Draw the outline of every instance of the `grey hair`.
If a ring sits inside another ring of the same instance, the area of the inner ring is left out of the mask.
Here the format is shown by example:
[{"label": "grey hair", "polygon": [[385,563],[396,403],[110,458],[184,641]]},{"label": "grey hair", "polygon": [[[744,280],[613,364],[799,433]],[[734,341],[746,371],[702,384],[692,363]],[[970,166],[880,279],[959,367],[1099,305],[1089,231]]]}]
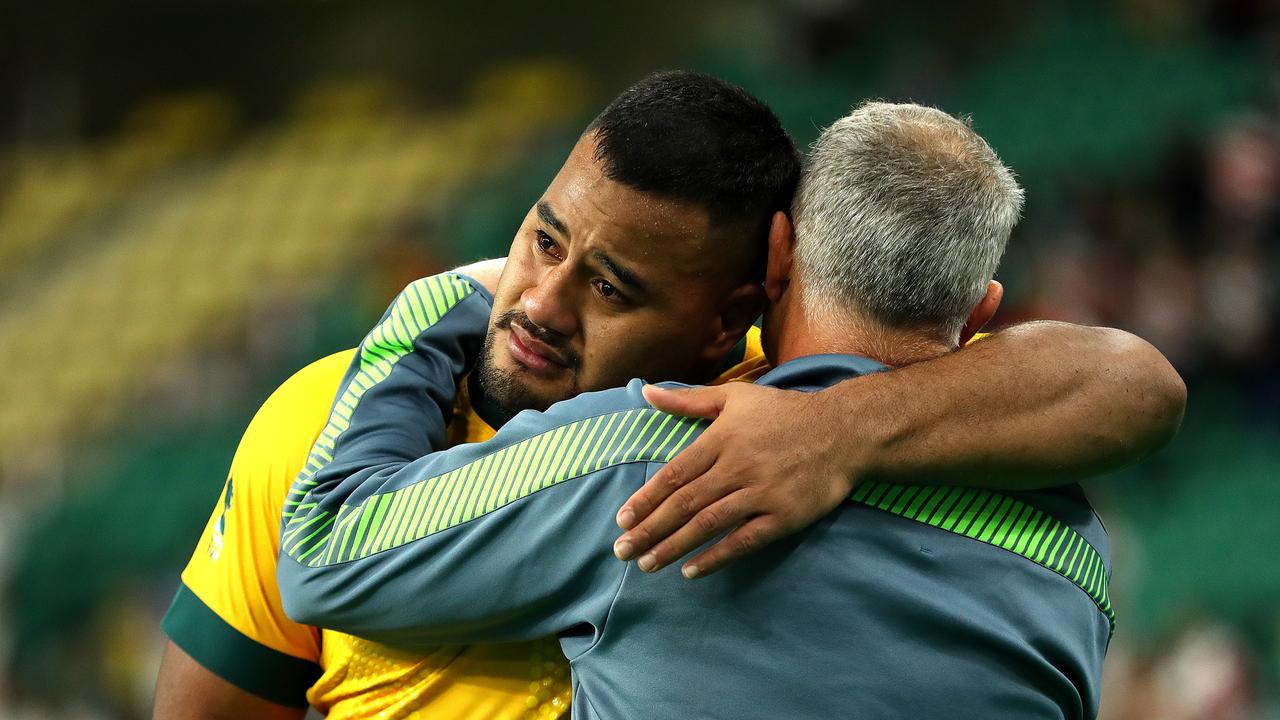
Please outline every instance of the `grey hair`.
[{"label": "grey hair", "polygon": [[937,109],[918,105],[867,102],[826,129],[813,146],[793,206],[798,274],[803,282],[805,311],[812,317],[836,318],[838,312],[855,309],[890,327],[942,332],[953,343],[973,308],[984,295],[1023,207],[1023,192],[1012,173],[968,123]]}]

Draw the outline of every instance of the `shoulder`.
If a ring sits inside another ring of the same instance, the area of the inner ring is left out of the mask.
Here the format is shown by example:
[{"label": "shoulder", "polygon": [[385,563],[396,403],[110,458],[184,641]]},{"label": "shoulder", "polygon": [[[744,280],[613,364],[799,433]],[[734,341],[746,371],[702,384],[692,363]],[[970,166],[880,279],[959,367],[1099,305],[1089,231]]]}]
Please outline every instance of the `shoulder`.
[{"label": "shoulder", "polygon": [[597,417],[646,411],[657,413],[645,400],[642,393],[645,381],[633,378],[626,386],[593,392],[582,393],[572,398],[555,403],[544,411],[525,410],[519,413],[498,432],[497,437],[516,439],[520,437],[537,434]]},{"label": "shoulder", "polygon": [[[544,412],[524,411],[504,426],[495,439],[497,445],[519,444],[548,437],[550,446],[572,448],[582,469],[591,472],[619,465],[644,462],[665,462],[695,438],[709,423],[703,420],[674,416],[655,409],[645,401],[642,392],[645,382],[635,378],[624,387],[582,394],[554,405]],[[680,385],[672,383],[661,383],[664,387]]]},{"label": "shoulder", "polygon": [[253,417],[236,451],[229,478],[181,579],[189,592],[180,593],[163,626],[176,643],[216,674],[269,699],[286,676],[294,678],[285,684],[294,701],[301,697],[315,675],[314,664],[320,657],[318,632],[292,622],[284,615],[275,583],[280,520],[290,484],[304,466],[314,441],[327,420],[333,397],[354,353],[349,350],[323,358],[297,372],[272,393]]},{"label": "shoulder", "polygon": [[248,426],[239,446],[232,468],[232,476],[277,463],[285,456],[300,455],[299,466],[303,463],[314,441],[326,422],[337,390],[354,354],[354,350],[345,350],[316,361],[298,371],[275,390],[261,406]]}]

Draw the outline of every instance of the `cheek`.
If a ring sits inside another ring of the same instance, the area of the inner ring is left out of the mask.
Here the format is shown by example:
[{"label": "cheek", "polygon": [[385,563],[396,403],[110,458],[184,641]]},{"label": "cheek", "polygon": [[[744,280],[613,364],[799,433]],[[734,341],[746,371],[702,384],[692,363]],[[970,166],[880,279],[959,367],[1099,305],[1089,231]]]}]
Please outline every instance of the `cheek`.
[{"label": "cheek", "polygon": [[536,283],[536,277],[532,266],[527,257],[522,256],[513,250],[509,257],[494,297],[494,310],[496,315],[518,306],[523,292]]},{"label": "cheek", "polygon": [[653,381],[672,378],[676,374],[682,373],[691,365],[696,354],[690,334],[685,332],[679,322],[665,317],[658,319],[635,317],[621,321],[617,318],[610,318],[605,321],[598,319],[586,328],[581,383],[584,388],[601,389],[620,386],[637,376]]}]

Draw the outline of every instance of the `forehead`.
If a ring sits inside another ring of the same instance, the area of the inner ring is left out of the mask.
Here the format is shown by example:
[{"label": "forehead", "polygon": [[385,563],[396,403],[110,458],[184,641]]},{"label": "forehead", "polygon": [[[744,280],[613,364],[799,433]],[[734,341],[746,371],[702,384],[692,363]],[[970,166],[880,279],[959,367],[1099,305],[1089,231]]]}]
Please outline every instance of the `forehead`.
[{"label": "forehead", "polygon": [[[594,158],[595,142],[587,135],[579,141],[542,198],[566,227],[571,245],[583,244],[589,250],[600,250],[639,269],[649,266],[661,267],[664,275],[683,275],[690,270],[696,273],[715,263],[709,213],[698,204],[664,198],[636,190],[605,177],[601,164]],[[647,278],[660,283],[661,277],[649,273]]]}]

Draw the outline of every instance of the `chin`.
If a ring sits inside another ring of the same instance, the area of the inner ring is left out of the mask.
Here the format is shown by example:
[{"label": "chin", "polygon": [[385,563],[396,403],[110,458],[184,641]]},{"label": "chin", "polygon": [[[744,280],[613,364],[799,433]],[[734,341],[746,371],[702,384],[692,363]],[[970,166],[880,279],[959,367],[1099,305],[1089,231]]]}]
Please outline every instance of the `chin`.
[{"label": "chin", "polygon": [[512,416],[524,410],[544,411],[551,405],[566,397],[556,388],[550,388],[545,381],[530,376],[528,372],[518,366],[507,368],[492,362],[486,362],[487,358],[477,365],[476,371],[480,387],[489,400],[495,403],[507,414]]},{"label": "chin", "polygon": [[556,403],[573,397],[572,384],[568,383],[550,382],[543,379],[534,378],[523,372],[517,372],[514,377],[515,384],[519,385],[524,407],[519,409],[532,409],[542,411]]}]

